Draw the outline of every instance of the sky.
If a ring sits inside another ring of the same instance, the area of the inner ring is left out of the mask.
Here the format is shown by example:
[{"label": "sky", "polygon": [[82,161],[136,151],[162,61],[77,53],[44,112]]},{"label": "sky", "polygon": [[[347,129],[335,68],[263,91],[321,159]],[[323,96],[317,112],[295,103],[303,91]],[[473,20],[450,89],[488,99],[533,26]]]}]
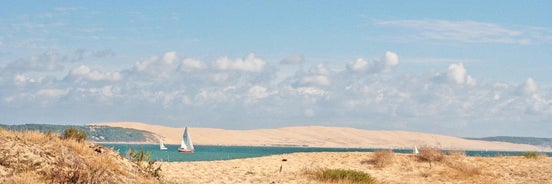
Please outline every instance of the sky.
[{"label": "sky", "polygon": [[0,8],[0,124],[42,123],[55,124],[82,124],[111,121],[135,121],[174,127],[187,126],[238,129],[278,128],[288,126],[327,126],[350,127],[374,130],[406,130],[466,137],[477,137],[502,135],[517,136],[552,137],[552,18],[551,1],[423,1],[155,1],[5,1]]}]

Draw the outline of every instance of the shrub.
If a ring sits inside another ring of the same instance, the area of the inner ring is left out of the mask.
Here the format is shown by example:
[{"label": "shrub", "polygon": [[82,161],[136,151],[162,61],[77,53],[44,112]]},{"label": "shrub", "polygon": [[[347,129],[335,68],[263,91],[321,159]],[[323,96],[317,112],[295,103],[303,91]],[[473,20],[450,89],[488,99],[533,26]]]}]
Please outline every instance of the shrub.
[{"label": "shrub", "polygon": [[431,169],[432,165],[432,162],[438,162],[443,161],[444,157],[444,155],[443,151],[433,147],[426,146],[422,146],[419,150],[419,155],[418,153],[417,157],[419,161],[428,162]]},{"label": "shrub", "polygon": [[144,161],[149,161],[152,153],[144,151],[143,148],[139,147],[141,148],[139,150],[135,150],[135,149],[131,147],[129,151],[129,155],[131,160],[139,164],[140,164]]},{"label": "shrub", "polygon": [[371,161],[376,167],[381,168],[382,168],[392,163],[392,160],[394,156],[394,152],[391,150],[379,150],[375,152],[374,153]]},{"label": "shrub", "polygon": [[373,177],[366,173],[358,171],[353,170],[337,169],[319,169],[315,171],[306,171],[305,173],[310,175],[315,179],[323,182],[340,183],[352,183],[367,184],[371,184],[376,183],[376,181]]},{"label": "shrub", "polygon": [[[129,151],[130,160],[134,162],[148,174],[148,175],[158,179],[160,179],[161,175],[160,174],[161,170],[161,166],[155,167],[155,162],[156,164],[157,160],[150,160],[151,154],[152,153],[144,151],[140,146],[140,150],[135,150],[135,149],[131,147]],[[144,166],[143,164],[144,162],[148,163]]]},{"label": "shrub", "polygon": [[530,152],[526,152],[522,154],[525,158],[532,159],[536,159],[542,154],[537,153],[539,152],[533,151],[528,151]]},{"label": "shrub", "polygon": [[63,138],[66,139],[71,139],[75,140],[79,142],[86,140],[87,136],[85,131],[81,130],[77,130],[77,128],[73,127],[67,129],[66,130],[65,128]]}]

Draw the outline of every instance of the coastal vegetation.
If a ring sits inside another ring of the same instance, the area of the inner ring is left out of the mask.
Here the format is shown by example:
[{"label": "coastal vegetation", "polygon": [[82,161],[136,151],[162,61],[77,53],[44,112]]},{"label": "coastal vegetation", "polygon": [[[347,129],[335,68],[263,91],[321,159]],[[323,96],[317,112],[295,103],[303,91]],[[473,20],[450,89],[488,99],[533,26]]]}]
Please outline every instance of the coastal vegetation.
[{"label": "coastal vegetation", "polygon": [[[82,132],[77,131],[76,137],[72,136],[76,134],[69,133],[63,137],[55,133],[43,133],[36,131],[29,131],[17,132],[4,129],[0,129],[0,183],[115,183],[159,183],[160,181],[154,177],[148,175],[146,171],[138,165],[122,157],[114,150],[97,145],[84,141],[79,141]],[[66,132],[75,132],[72,128]]]},{"label": "coastal vegetation", "polygon": [[417,157],[419,161],[425,162],[429,163],[430,168],[432,167],[432,163],[436,162],[440,162],[444,160],[445,156],[443,151],[434,147],[428,146],[421,146],[419,149],[419,154],[417,154]]},{"label": "coastal vegetation", "polygon": [[79,142],[86,140],[87,136],[85,131],[81,130],[78,130],[74,127],[69,128],[64,130],[63,138],[66,139],[71,139],[75,140]]},{"label": "coastal vegetation", "polygon": [[343,169],[333,169],[323,168],[325,169],[305,170],[305,174],[309,175],[313,179],[324,182],[337,183],[346,183],[367,184],[373,184],[377,182],[373,177],[366,173],[360,171]]},{"label": "coastal vegetation", "polygon": [[127,157],[132,161],[138,165],[143,171],[150,176],[160,179],[161,177],[160,172],[162,171],[161,166],[162,165],[156,165],[157,160],[151,160],[151,154],[150,152],[146,152],[143,148],[138,149],[140,150],[135,150],[132,146],[129,150]]},{"label": "coastal vegetation", "polygon": [[83,132],[88,136],[84,139],[88,141],[99,142],[158,142],[154,135],[150,132],[142,130],[138,130],[130,128],[112,127],[106,126],[84,125],[63,125],[41,124],[34,124],[12,125],[4,125],[0,124],[0,127],[6,130],[10,130],[22,132],[27,131],[36,131],[44,133],[48,133],[48,132],[62,135],[66,135],[64,131],[68,129],[72,129],[70,133],[76,133],[70,136],[76,135],[80,132]]},{"label": "coastal vegetation", "polygon": [[394,155],[394,152],[391,150],[377,150],[379,151],[375,151],[373,155],[371,160],[365,161],[365,163],[370,163],[374,164],[377,168],[383,168],[388,165],[392,164]]},{"label": "coastal vegetation", "polygon": [[526,152],[521,155],[525,157],[525,158],[532,159],[537,159],[542,156],[544,156],[544,155],[535,151],[528,151],[530,152]]},{"label": "coastal vegetation", "polygon": [[195,181],[199,183],[278,183],[522,183],[550,183],[552,158],[537,152],[527,152],[514,156],[481,157],[477,156],[468,156],[462,151],[444,152],[436,147],[426,146],[419,147],[420,154],[410,154],[394,153],[389,150],[380,150],[373,152],[330,152],[296,153],[244,159],[210,162],[159,162],[150,160],[152,154],[142,149],[131,149],[125,158],[112,149],[90,143],[82,137],[90,137],[78,128],[69,127],[59,133],[51,131],[42,132],[25,130],[18,132],[0,127],[0,183],[165,183],[187,181]]}]

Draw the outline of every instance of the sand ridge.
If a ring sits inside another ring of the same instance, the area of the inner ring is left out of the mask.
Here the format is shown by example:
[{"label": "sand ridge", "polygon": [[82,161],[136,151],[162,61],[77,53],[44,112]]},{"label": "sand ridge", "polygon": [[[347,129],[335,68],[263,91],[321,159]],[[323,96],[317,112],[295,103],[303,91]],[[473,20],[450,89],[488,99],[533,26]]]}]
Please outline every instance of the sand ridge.
[{"label": "sand ridge", "polygon": [[[210,128],[189,127],[190,134],[195,145],[233,145],[256,146],[294,146],[327,147],[362,148],[411,148],[415,146],[425,145],[439,147],[443,149],[466,150],[503,150],[534,151],[549,151],[552,149],[529,145],[486,141],[470,140],[449,136],[416,132],[402,131],[378,131],[341,127],[307,126],[300,126],[296,127],[288,127],[273,129],[241,130],[229,130]],[[98,125],[138,129],[152,132],[162,138],[166,144],[180,144],[181,139],[184,127],[177,128],[134,122],[104,122],[102,123],[94,123],[90,125]]]}]

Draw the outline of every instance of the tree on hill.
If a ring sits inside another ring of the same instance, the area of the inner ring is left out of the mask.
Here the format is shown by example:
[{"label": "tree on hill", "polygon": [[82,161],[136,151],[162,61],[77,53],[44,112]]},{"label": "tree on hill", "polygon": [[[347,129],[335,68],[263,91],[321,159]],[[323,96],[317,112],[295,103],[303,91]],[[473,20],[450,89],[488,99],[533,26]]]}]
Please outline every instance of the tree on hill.
[{"label": "tree on hill", "polygon": [[66,139],[71,139],[75,140],[79,142],[86,140],[87,136],[85,131],[81,130],[77,130],[77,128],[73,127],[66,129],[64,132],[63,138]]}]

